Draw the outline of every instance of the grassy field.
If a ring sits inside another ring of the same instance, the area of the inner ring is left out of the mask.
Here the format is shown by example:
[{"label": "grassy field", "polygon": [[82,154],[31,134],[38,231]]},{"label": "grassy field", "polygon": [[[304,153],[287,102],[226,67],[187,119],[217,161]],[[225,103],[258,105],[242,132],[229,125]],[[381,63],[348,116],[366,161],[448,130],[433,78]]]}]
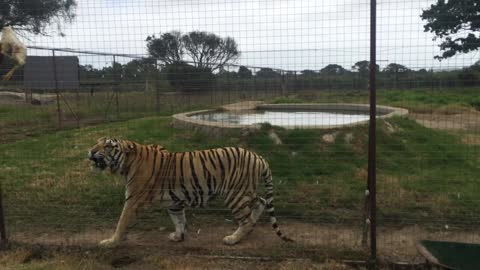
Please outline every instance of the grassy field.
[{"label": "grassy field", "polygon": [[[282,140],[283,145],[275,145],[268,135],[268,126],[246,137],[237,132],[224,133],[215,138],[185,130],[171,129],[171,117],[151,117],[58,132],[7,144],[0,145],[0,175],[6,194],[7,216],[10,224],[15,224],[14,229],[29,228],[33,225],[53,226],[59,229],[73,229],[110,224],[115,221],[122,205],[123,190],[122,179],[108,174],[96,175],[90,172],[86,152],[96,139],[105,135],[126,138],[144,143],[160,143],[172,152],[235,145],[242,146],[260,153],[270,162],[273,171],[276,191],[276,206],[280,216],[309,222],[358,223],[361,219],[366,178],[367,148],[367,126],[325,131],[317,130],[289,130],[273,128]],[[424,128],[412,120],[404,118],[394,118],[379,122],[378,135],[378,161],[379,215],[386,222],[425,222],[478,223],[477,209],[480,205],[480,193],[476,181],[480,173],[479,146],[462,144],[461,135]],[[230,215],[225,211],[219,211],[216,203],[214,209],[193,211],[223,217]],[[334,134],[336,139],[332,144],[321,139],[324,134]]]},{"label": "grassy field", "polygon": [[[79,102],[77,111],[83,117],[82,128],[75,128],[74,124],[59,130],[55,121],[55,104],[36,106],[17,104],[0,104],[1,143],[0,148],[0,180],[3,187],[8,231],[16,236],[24,232],[65,236],[91,231],[108,231],[112,229],[123,205],[124,180],[117,176],[92,173],[86,155],[88,149],[102,136],[115,136],[140,142],[161,144],[171,151],[184,151],[236,145],[256,151],[269,161],[274,175],[276,211],[280,221],[290,229],[296,224],[361,227],[366,183],[368,128],[363,126],[329,130],[289,130],[268,126],[249,134],[238,131],[225,132],[213,137],[200,132],[172,128],[170,113],[205,108],[214,108],[221,104],[253,98],[246,96],[178,96],[165,98],[160,111],[156,111],[153,96],[146,96],[141,93],[132,93],[120,101],[123,109],[117,119],[113,107],[107,110],[102,99]],[[414,114],[406,118],[394,118],[378,121],[378,213],[382,227],[416,224],[433,231],[442,231],[447,223],[450,228],[464,230],[480,224],[480,188],[477,183],[480,172],[480,146],[478,142],[478,100],[475,89],[459,91],[378,91],[379,103],[407,108]],[[0,265],[12,269],[94,269],[100,267],[108,269],[112,264],[101,252],[85,253],[90,251],[50,253],[45,257],[25,263],[32,250],[14,249],[0,256]],[[347,91],[305,91],[282,97],[261,97],[257,99],[275,103],[335,102],[368,103],[367,92]],[[229,230],[231,215],[223,206],[220,199],[207,208],[187,211],[188,218],[196,227],[205,229],[211,224],[221,225],[223,231]],[[453,130],[429,129],[418,123],[416,114],[433,116],[459,116],[454,121],[477,120],[469,129]],[[135,232],[155,232],[161,225],[168,231],[173,228],[165,212],[153,207],[141,214],[141,221],[134,228]],[[142,254],[132,267],[167,267],[172,263],[178,263],[175,257],[159,261],[157,255]],[[279,248],[266,251],[268,255],[303,257],[304,253],[291,253],[292,248]],[[351,255],[343,249],[327,252],[315,245],[315,250],[338,257],[364,258],[358,253]],[[294,269],[302,266],[297,263],[290,264],[267,263],[265,267]],[[276,145],[267,134],[272,128],[284,144]],[[231,261],[210,262],[212,266],[219,265],[233,269]],[[309,263],[308,267],[323,269],[323,258],[321,264]],[[334,142],[327,142],[322,138],[326,135],[335,137]],[[183,269],[195,266],[193,258]],[[311,235],[322,242],[325,236]],[[248,262],[234,265],[248,267]],[[199,259],[198,264],[211,265]],[[66,123],[72,117],[66,114]]]},{"label": "grassy field", "polygon": [[[351,103],[368,103],[368,91],[329,91],[323,90],[298,92],[291,90],[289,96],[279,96],[279,91],[259,91],[237,92],[233,91],[200,93],[196,92],[174,94],[161,92],[157,102],[157,96],[154,91],[120,92],[118,98],[118,111],[117,113],[116,96],[110,91],[104,91],[96,92],[92,97],[87,91],[79,94],[71,93],[64,93],[60,100],[62,126],[59,126],[56,100],[52,95],[46,105],[35,106],[23,104],[23,99],[19,98],[10,103],[6,102],[0,103],[0,143],[15,141],[67,128],[73,128],[114,121],[120,121],[151,116],[167,116],[184,111],[217,107],[221,105],[244,100],[260,100],[276,103],[298,103],[309,102],[332,103],[342,102]],[[397,106],[406,108],[415,113],[429,113],[436,112],[444,114],[455,114],[480,108],[480,100],[478,96],[478,89],[454,90],[378,90],[378,104]]]},{"label": "grassy field", "polygon": [[0,96],[0,143],[10,142],[59,130],[81,127],[90,125],[115,121],[122,121],[151,116],[168,116],[180,112],[210,108],[247,99],[267,99],[277,94],[273,92],[219,92],[215,91],[197,92],[161,92],[157,93],[153,91],[126,91],[118,93],[118,107],[116,95],[107,88],[91,96],[89,92],[73,93],[75,92],[61,93],[60,102],[61,126],[59,122],[58,111],[55,94],[48,93],[37,94],[33,97],[44,101],[43,105],[31,105],[24,102],[23,94],[15,95]]},{"label": "grassy field", "polygon": [[[463,90],[455,89],[447,89],[441,90],[437,89],[393,90],[377,90],[377,104],[384,105],[396,106],[408,109],[412,112],[421,113],[430,113],[434,112],[450,114],[480,109],[480,102],[479,93],[480,89],[472,88]],[[299,93],[277,98],[272,101],[275,103],[303,103],[307,102],[318,103],[334,103],[338,102],[355,103],[368,103],[368,91],[303,91]]]}]

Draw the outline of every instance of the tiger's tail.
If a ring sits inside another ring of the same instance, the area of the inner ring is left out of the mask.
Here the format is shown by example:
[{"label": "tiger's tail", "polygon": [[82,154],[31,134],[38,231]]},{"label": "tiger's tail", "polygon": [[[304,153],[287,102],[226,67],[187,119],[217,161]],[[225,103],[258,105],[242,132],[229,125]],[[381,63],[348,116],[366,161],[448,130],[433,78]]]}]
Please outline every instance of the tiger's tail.
[{"label": "tiger's tail", "polygon": [[277,235],[284,241],[288,242],[292,242],[295,240],[293,240],[282,233],[277,223],[277,219],[276,219],[274,210],[273,201],[273,185],[272,174],[270,168],[266,165],[266,169],[264,173],[263,172],[263,177],[265,182],[266,192],[266,211],[268,212],[269,216],[270,222]]}]

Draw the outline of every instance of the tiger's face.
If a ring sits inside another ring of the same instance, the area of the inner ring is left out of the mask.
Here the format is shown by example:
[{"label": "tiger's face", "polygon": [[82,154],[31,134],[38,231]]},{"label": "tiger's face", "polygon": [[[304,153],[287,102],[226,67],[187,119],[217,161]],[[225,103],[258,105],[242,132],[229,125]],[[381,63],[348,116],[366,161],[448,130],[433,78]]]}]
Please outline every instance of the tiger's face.
[{"label": "tiger's face", "polygon": [[110,168],[114,167],[115,157],[121,150],[119,142],[115,139],[107,138],[100,138],[97,142],[88,153],[89,160],[93,161],[92,166],[92,170],[97,171],[104,171],[107,167]]}]

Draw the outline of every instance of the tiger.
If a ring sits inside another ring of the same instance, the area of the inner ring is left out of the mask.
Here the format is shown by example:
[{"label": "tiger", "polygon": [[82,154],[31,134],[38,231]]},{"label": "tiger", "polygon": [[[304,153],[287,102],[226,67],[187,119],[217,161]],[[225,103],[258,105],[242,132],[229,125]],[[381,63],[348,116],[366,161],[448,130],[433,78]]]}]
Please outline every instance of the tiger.
[{"label": "tiger", "polygon": [[[225,205],[230,209],[239,226],[234,233],[223,238],[223,243],[227,245],[235,245],[252,231],[264,210],[268,213],[271,225],[278,236],[283,240],[288,242],[294,241],[283,234],[278,225],[273,206],[273,189],[272,172],[266,160],[254,152],[238,147],[227,147],[187,152],[170,152],[160,145],[143,145],[133,141],[111,137],[99,139],[88,153],[88,157],[92,164],[92,169],[102,171],[107,170],[122,175],[125,180],[125,202],[115,231],[111,237],[101,241],[98,245],[108,247],[115,246],[125,239],[127,227],[135,221],[141,208],[154,202],[159,202],[160,206],[166,208],[176,230],[168,235],[169,240],[175,242],[184,241],[186,229],[185,207],[206,207],[208,201],[218,195],[223,197]],[[257,187],[262,180],[266,188],[265,199],[257,195]]]}]

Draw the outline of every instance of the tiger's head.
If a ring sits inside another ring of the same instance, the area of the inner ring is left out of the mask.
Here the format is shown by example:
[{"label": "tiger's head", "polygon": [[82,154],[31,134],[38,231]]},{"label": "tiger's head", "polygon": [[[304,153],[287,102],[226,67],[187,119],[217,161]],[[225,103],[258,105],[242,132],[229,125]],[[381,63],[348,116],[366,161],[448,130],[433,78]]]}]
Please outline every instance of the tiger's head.
[{"label": "tiger's head", "polygon": [[125,148],[128,147],[124,141],[119,139],[113,138],[100,138],[97,142],[88,153],[89,160],[93,161],[92,166],[92,170],[97,171],[102,171],[108,168],[113,172],[115,172],[120,168],[122,164],[125,159]]}]

